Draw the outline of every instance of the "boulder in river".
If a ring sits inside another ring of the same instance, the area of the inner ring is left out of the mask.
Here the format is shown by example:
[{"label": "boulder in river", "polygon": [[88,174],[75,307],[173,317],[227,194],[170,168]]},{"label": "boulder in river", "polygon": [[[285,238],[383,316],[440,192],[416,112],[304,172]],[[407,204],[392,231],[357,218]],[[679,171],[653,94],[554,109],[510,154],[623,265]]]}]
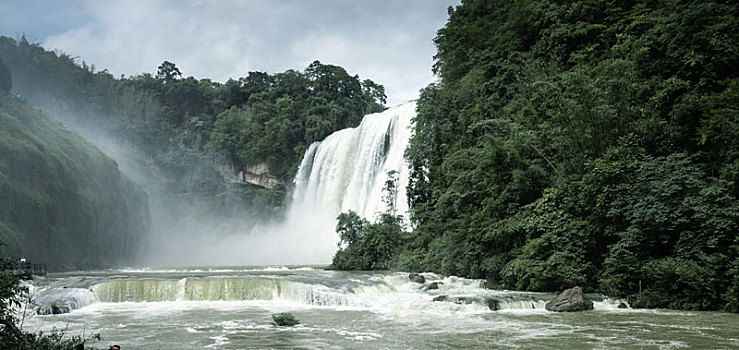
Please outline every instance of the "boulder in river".
[{"label": "boulder in river", "polygon": [[499,289],[500,288],[498,282],[492,279],[488,279],[483,282],[482,283],[482,287],[486,289],[495,290]]},{"label": "boulder in river", "polygon": [[564,291],[554,300],[546,303],[546,311],[567,312],[589,310],[593,310],[593,303],[585,297],[584,293],[580,287],[574,287]]},{"label": "boulder in river", "polygon": [[409,279],[411,282],[418,283],[422,284],[426,282],[426,280],[424,276],[417,273],[410,273],[409,275]]},{"label": "boulder in river", "polygon": [[438,290],[440,285],[444,283],[441,282],[432,282],[429,284],[421,288],[423,291],[434,290]]},{"label": "boulder in river", "polygon": [[447,300],[448,296],[446,295],[439,295],[432,299],[432,301],[437,302],[442,302]]},{"label": "boulder in river", "polygon": [[490,298],[489,298],[485,300],[485,301],[490,310],[495,311],[499,310],[500,308],[500,302],[498,299]]}]

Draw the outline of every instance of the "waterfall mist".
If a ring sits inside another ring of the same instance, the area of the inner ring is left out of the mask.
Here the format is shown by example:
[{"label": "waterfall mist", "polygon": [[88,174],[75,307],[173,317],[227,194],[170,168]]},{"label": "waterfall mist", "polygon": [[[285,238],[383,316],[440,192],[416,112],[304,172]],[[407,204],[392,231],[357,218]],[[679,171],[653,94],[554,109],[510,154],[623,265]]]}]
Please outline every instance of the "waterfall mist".
[{"label": "waterfall mist", "polygon": [[328,136],[325,140],[312,144],[306,152],[297,173],[290,205],[283,222],[276,224],[256,224],[247,231],[220,237],[198,248],[198,253],[191,257],[198,263],[207,263],[220,265],[237,264],[252,265],[275,264],[328,264],[337,250],[338,236],[335,230],[337,216],[342,212],[353,210],[370,221],[387,210],[382,198],[384,185],[388,178],[387,173],[391,171],[397,172],[397,194],[395,206],[398,213],[407,216],[408,206],[406,198],[409,171],[403,155],[412,134],[411,121],[415,115],[416,103],[410,102],[389,109],[383,112],[365,116],[359,127],[340,130]]},{"label": "waterfall mist", "polygon": [[[202,249],[229,237],[246,234],[261,218],[251,214],[247,205],[240,203],[240,198],[229,190],[230,183],[221,184],[225,190],[215,196],[205,196],[194,191],[173,192],[176,183],[154,164],[153,159],[143,151],[143,146],[123,137],[109,133],[99,120],[111,120],[91,111],[81,110],[75,101],[68,101],[40,91],[25,89],[33,104],[44,109],[49,116],[61,122],[69,129],[83,137],[116,162],[121,172],[144,189],[148,195],[151,218],[151,231],[144,244],[132,258],[136,266],[177,266],[240,263],[238,259],[224,259],[222,254],[204,253]],[[184,175],[195,177],[204,175],[219,180],[217,171],[209,159],[196,159],[180,165],[190,173]]]},{"label": "waterfall mist", "polygon": [[[371,221],[386,209],[382,199],[382,190],[390,170],[398,173],[398,191],[396,207],[401,215],[408,210],[405,192],[408,180],[408,170],[402,155],[411,137],[411,120],[415,114],[415,101],[391,108],[383,112],[366,116],[358,127],[341,130],[330,135],[323,141],[314,143],[306,152],[296,177],[285,220],[279,223],[271,223],[250,212],[237,198],[216,200],[233,204],[230,209],[215,209],[207,203],[214,198],[205,198],[194,193],[173,194],[162,175],[141,152],[138,146],[122,138],[109,135],[100,127],[87,122],[95,117],[83,116],[57,99],[36,95],[35,101],[53,117],[92,143],[117,162],[121,171],[145,189],[149,197],[152,222],[152,231],[146,247],[137,255],[137,265],[148,266],[258,265],[273,264],[328,264],[337,248],[338,236],[335,231],[336,217],[342,212],[353,210]],[[190,171],[215,171],[213,164],[205,160],[182,165]]]}]

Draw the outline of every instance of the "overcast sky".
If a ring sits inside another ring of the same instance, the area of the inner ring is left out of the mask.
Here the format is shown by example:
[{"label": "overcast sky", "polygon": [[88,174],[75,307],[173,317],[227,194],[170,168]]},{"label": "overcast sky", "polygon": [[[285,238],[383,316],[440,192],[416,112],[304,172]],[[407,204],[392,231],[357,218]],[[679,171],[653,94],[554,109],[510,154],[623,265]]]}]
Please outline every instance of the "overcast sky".
[{"label": "overcast sky", "polygon": [[133,75],[145,72],[154,73],[161,62],[168,60],[174,62],[185,76],[206,77],[222,82],[247,75],[249,71],[281,72],[290,69],[302,70],[315,60],[344,67],[351,74],[359,74],[362,79],[368,78],[385,86],[389,106],[417,98],[419,89],[436,80],[431,71],[435,49],[432,40],[447,20],[447,7],[459,4],[459,0],[129,0],[72,0],[68,1],[36,0],[9,1],[0,0],[0,34],[16,38],[23,33],[33,42],[38,42],[48,49],[56,49],[115,74]]}]

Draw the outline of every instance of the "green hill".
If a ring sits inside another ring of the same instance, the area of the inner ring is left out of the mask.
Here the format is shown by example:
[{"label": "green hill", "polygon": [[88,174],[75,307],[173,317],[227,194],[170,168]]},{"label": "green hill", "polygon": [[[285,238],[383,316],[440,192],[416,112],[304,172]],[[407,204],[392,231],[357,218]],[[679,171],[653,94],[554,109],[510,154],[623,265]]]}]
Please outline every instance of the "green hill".
[{"label": "green hill", "polygon": [[31,262],[46,263],[50,270],[63,270],[113,266],[134,263],[149,227],[148,201],[145,192],[120,173],[116,163],[86,141],[43,114],[40,109],[19,102],[16,98],[3,94],[0,98],[0,238],[5,244],[0,250],[0,256],[27,257]]},{"label": "green hill", "polygon": [[633,305],[703,310],[738,310],[739,284],[739,127],[738,4],[724,1],[532,1],[520,2],[467,0],[449,12],[451,18],[435,39],[438,51],[434,68],[442,81],[425,89],[420,99],[415,135],[408,153],[413,169],[409,199],[413,205],[417,228],[400,259],[407,266],[453,274],[497,279],[510,289],[554,291],[576,286],[629,297]]}]

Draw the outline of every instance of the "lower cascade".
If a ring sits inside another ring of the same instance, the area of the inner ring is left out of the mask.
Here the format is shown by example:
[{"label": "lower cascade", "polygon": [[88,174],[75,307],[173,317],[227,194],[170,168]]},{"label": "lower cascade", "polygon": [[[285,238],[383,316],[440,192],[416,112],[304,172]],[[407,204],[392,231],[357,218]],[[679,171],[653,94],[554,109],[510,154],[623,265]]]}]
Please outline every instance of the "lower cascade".
[{"label": "lower cascade", "polygon": [[153,302],[176,301],[235,301],[258,300],[289,300],[311,305],[328,306],[339,306],[348,305],[349,301],[346,295],[321,285],[314,285],[282,279],[264,278],[185,278],[177,280],[154,280],[150,279],[132,280],[114,280],[94,285],[90,288],[100,302]]},{"label": "lower cascade", "polygon": [[51,288],[40,291],[38,295],[33,298],[32,303],[37,314],[42,315],[46,315],[68,313],[74,310],[87,306],[96,302],[96,298],[93,292],[88,289],[80,288]]},{"label": "lower cascade", "polygon": [[[433,348],[464,349],[551,348],[552,342],[572,348],[737,348],[737,316],[732,314],[661,310],[631,310],[627,302],[594,294],[585,294],[595,310],[564,314],[547,311],[545,305],[556,298],[556,294],[493,289],[489,281],[441,275],[433,273],[333,271],[314,266],[292,265],[288,266],[241,266],[123,269],[52,274],[35,279],[29,288],[33,297],[33,309],[25,307],[17,311],[25,315],[25,327],[42,330],[63,329],[74,335],[98,330],[106,336],[102,345],[121,344],[123,349],[174,348],[289,348],[388,349]],[[301,323],[288,329],[275,321],[275,315],[290,314]]]},{"label": "lower cascade", "polygon": [[[448,312],[468,314],[476,314],[502,310],[536,310],[545,312],[545,304],[555,298],[555,294],[484,289],[482,281],[451,276],[443,278],[433,273],[423,273],[425,283],[412,282],[405,273],[377,274],[367,275],[366,278],[340,281],[328,276],[317,277],[321,272],[302,271],[298,274],[280,271],[284,275],[220,276],[180,276],[174,277],[152,276],[133,276],[97,281],[85,288],[80,285],[68,288],[64,287],[40,288],[36,296],[36,312],[43,315],[65,313],[96,303],[105,303],[249,301],[285,301],[313,307],[346,308],[369,310],[385,314],[442,314]],[[622,306],[622,301],[605,299],[602,295],[587,295],[594,303],[595,309],[616,309]]]}]

